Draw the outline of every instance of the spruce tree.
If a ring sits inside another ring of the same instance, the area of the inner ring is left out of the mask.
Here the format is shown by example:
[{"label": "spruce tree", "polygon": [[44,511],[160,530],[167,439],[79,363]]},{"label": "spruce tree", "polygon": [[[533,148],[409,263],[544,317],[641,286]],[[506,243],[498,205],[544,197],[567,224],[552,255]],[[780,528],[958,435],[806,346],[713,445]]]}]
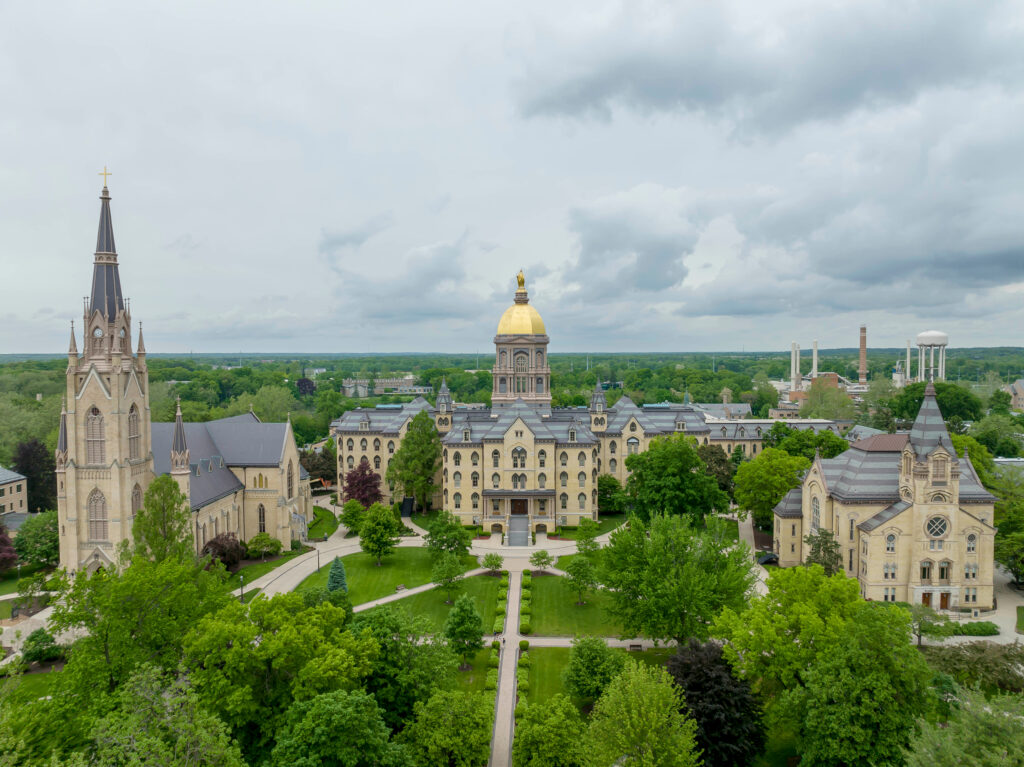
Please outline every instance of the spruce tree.
[{"label": "spruce tree", "polygon": [[327,584],[327,589],[332,592],[340,590],[347,593],[348,591],[346,572],[344,564],[340,557],[335,557],[330,567]]}]

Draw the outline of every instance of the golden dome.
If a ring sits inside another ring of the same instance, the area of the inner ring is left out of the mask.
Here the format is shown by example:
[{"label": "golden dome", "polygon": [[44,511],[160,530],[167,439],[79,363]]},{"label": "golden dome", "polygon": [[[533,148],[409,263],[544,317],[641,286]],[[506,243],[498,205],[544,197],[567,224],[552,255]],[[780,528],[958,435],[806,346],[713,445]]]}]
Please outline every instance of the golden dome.
[{"label": "golden dome", "polygon": [[517,277],[518,288],[515,295],[515,303],[506,310],[500,319],[497,330],[497,335],[542,335],[546,333],[544,323],[540,315],[528,302],[528,296],[525,286],[525,278],[521,270]]}]

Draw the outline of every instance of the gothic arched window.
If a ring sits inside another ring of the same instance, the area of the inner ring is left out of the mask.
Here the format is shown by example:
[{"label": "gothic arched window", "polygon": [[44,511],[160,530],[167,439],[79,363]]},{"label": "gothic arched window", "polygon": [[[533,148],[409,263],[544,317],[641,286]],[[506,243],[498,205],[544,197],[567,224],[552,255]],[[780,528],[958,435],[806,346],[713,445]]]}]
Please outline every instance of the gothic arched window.
[{"label": "gothic arched window", "polygon": [[140,458],[140,439],[139,416],[138,409],[134,403],[130,409],[128,417],[129,459],[136,460]]},{"label": "gothic arched window", "polygon": [[455,452],[453,456],[453,462],[456,467],[461,466],[461,453]]},{"label": "gothic arched window", "polygon": [[513,468],[525,468],[527,455],[526,450],[522,448],[516,448],[512,450]]},{"label": "gothic arched window", "polygon": [[[609,445],[609,451],[612,455],[616,454],[617,446],[616,441],[612,440]],[[706,445],[706,440],[705,443]]]},{"label": "gothic arched window", "polygon": [[136,484],[133,489],[131,499],[131,511],[133,518],[143,507],[143,496],[140,485]]},{"label": "gothic arched window", "polygon": [[609,462],[609,471],[614,474],[617,470],[617,461],[615,458],[611,458]]},{"label": "gothic arched window", "polygon": [[94,489],[90,494],[87,501],[89,539],[95,541],[108,541],[108,529],[107,506],[105,497],[99,489]]},{"label": "gothic arched window", "polygon": [[585,510],[586,506],[586,496],[583,492],[578,495],[578,506],[581,511]]},{"label": "gothic arched window", "polygon": [[352,451],[354,448],[354,440],[351,438],[349,438],[346,443],[348,451]]},{"label": "gothic arched window", "polygon": [[389,441],[387,445],[388,451],[389,454],[393,454],[395,450],[395,445],[393,441]]},{"label": "gothic arched window", "polygon": [[639,440],[634,437],[630,437],[627,441],[627,454],[632,455],[637,454],[639,447]]},{"label": "gothic arched window", "polygon": [[578,483],[581,488],[585,487],[586,479],[586,472],[579,472],[578,477]]},{"label": "gothic arched window", "polygon": [[265,508],[263,504],[259,504],[257,511],[258,519],[258,531],[262,533],[266,532],[266,512]]},{"label": "gothic arched window", "polygon": [[492,453],[492,464],[493,468],[498,468],[500,460],[500,454],[498,450],[494,450]]},{"label": "gothic arched window", "polygon": [[568,500],[568,496],[565,492],[560,495],[560,507],[563,511],[567,509]]},{"label": "gothic arched window", "polygon": [[528,359],[526,354],[516,354],[514,361],[514,368],[516,372],[526,372],[528,368]]},{"label": "gothic arched window", "polygon": [[105,446],[103,417],[98,408],[94,406],[90,409],[87,419],[86,432],[87,464],[100,464],[105,463]]},{"label": "gothic arched window", "polygon": [[367,449],[368,444],[366,438],[362,438],[360,441],[360,448],[362,451],[366,451]]},{"label": "gothic arched window", "polygon": [[346,463],[347,463],[347,468],[351,470],[354,466],[354,458],[352,455],[348,455]]},{"label": "gothic arched window", "polygon": [[381,442],[379,438],[375,438],[373,444],[373,448],[375,451],[379,451],[381,447]]},{"label": "gothic arched window", "polygon": [[586,456],[584,452],[580,451],[578,455],[578,465],[581,467],[585,466],[586,460]]},{"label": "gothic arched window", "polygon": [[498,473],[494,473],[492,476],[492,485],[494,488],[498,488],[500,484],[500,477]]},{"label": "gothic arched window", "polygon": [[461,508],[461,504],[462,498],[461,493],[456,492],[453,496],[454,508],[458,510]]},{"label": "gothic arched window", "polygon": [[380,456],[374,456],[374,468],[379,470],[381,467],[381,460]]},{"label": "gothic arched window", "polygon": [[471,455],[471,462],[472,466],[477,466],[479,461],[479,457],[477,452],[475,450]]},{"label": "gothic arched window", "polygon": [[812,500],[812,509],[811,530],[817,531],[820,527],[820,500],[815,496]]},{"label": "gothic arched window", "polygon": [[461,481],[462,477],[461,472],[457,471],[452,475],[453,482],[453,486],[457,488],[461,486]]},{"label": "gothic arched window", "polygon": [[546,476],[543,472],[538,475],[538,487],[543,490],[546,486]]},{"label": "gothic arched window", "polygon": [[560,455],[559,460],[561,466],[567,466],[568,458],[567,453],[563,451]]},{"label": "gothic arched window", "polygon": [[567,487],[568,475],[566,472],[561,472],[559,479],[561,487]]},{"label": "gothic arched window", "polygon": [[479,494],[473,493],[471,497],[472,509],[477,510],[479,506]]},{"label": "gothic arched window", "polygon": [[294,469],[293,464],[289,461],[287,472],[287,497],[290,498],[294,497]]},{"label": "gothic arched window", "polygon": [[539,468],[545,468],[546,458],[546,451],[542,450],[538,452],[538,462]]},{"label": "gothic arched window", "polygon": [[478,487],[479,481],[479,473],[474,471],[471,475],[471,479],[472,487]]}]

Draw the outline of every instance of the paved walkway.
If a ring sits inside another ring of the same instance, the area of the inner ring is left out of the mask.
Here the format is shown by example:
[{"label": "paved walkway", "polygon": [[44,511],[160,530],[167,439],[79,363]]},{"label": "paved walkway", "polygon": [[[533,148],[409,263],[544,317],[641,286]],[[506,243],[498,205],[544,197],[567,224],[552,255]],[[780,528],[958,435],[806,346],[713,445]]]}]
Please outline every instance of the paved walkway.
[{"label": "paved walkway", "polygon": [[521,636],[518,631],[522,582],[522,567],[515,569],[509,568],[509,584],[505,626],[500,654],[499,677],[495,710],[495,722],[492,735],[490,767],[508,767],[511,763],[511,754],[514,726],[514,714],[517,698],[517,681],[518,647]]},{"label": "paved walkway", "polygon": [[[359,604],[353,608],[353,612],[360,612],[371,609],[380,605],[391,603],[405,598],[437,588],[439,584],[433,583],[428,583],[423,585],[403,590],[380,598],[369,602]],[[464,575],[466,578],[484,574],[490,571],[483,568],[478,568],[467,571]]]},{"label": "paved walkway", "polygon": [[768,573],[765,567],[757,563],[756,559],[759,554],[755,545],[752,514],[747,514],[746,519],[738,520],[738,527],[740,540],[747,544],[751,550],[754,561],[754,568],[757,575],[757,580],[754,585],[757,593],[762,595],[767,593],[767,587],[766,582]]}]

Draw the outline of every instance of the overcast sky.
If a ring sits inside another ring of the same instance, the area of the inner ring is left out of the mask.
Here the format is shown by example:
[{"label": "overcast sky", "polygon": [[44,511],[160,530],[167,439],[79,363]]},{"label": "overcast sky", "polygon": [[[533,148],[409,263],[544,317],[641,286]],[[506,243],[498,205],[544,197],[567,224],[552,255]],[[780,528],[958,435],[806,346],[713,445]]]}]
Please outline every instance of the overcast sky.
[{"label": "overcast sky", "polygon": [[852,347],[866,321],[870,346],[898,346],[923,329],[948,331],[952,346],[1024,345],[1024,10],[1022,2],[855,0],[851,2],[461,2],[172,2],[0,2],[0,224],[3,271],[0,352],[62,353],[90,283],[103,164],[107,164],[122,283],[151,352],[216,351],[320,352],[487,351],[522,266],[533,303],[545,319],[553,351],[788,349],[790,342]]}]

